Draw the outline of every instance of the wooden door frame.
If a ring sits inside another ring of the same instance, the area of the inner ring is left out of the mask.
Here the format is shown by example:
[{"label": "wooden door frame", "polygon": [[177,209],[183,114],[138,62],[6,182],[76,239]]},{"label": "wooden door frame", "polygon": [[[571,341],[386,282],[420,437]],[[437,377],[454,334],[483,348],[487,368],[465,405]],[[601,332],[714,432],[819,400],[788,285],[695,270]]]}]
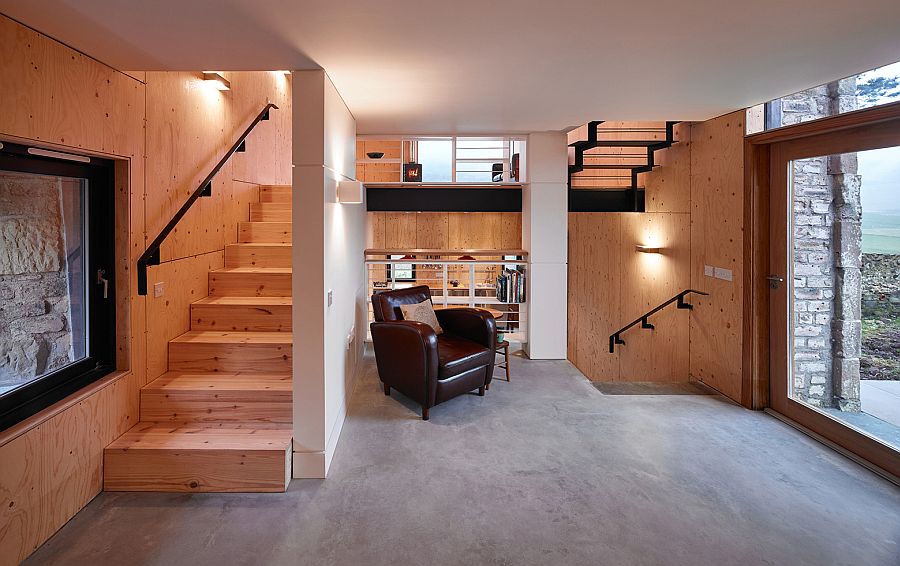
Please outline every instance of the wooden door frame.
[{"label": "wooden door frame", "polygon": [[744,250],[743,347],[742,405],[754,409],[772,408],[799,423],[818,432],[833,442],[900,477],[900,464],[886,461],[878,455],[885,448],[823,415],[809,411],[813,416],[797,414],[797,410],[773,399],[770,391],[777,377],[770,364],[770,338],[775,330],[770,328],[769,314],[772,303],[766,277],[770,272],[770,245],[774,238],[785,238],[786,234],[772,235],[773,223],[770,218],[770,200],[776,191],[785,195],[786,177],[781,175],[785,187],[773,186],[779,182],[773,174],[773,167],[794,159],[881,147],[900,129],[900,102],[785,127],[745,137]]}]

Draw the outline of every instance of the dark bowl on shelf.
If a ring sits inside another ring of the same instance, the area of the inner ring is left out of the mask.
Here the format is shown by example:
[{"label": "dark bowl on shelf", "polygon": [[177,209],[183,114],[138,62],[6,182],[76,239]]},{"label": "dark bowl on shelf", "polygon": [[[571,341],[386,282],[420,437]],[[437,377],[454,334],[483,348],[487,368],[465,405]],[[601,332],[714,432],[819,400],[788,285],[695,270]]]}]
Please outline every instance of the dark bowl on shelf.
[{"label": "dark bowl on shelf", "polygon": [[369,152],[365,154],[370,158],[373,159],[379,159],[383,157],[384,156],[384,152]]}]

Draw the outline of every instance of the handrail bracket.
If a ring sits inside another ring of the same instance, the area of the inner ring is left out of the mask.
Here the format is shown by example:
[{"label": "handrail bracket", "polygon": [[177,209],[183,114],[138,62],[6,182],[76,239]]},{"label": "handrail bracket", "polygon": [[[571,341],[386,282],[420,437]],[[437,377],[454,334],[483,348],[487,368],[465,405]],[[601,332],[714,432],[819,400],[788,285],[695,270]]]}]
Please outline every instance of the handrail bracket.
[{"label": "handrail bracket", "polygon": [[687,289],[639,317],[632,322],[610,335],[609,340],[609,352],[614,354],[616,345],[625,345],[625,341],[621,339],[621,334],[632,327],[640,324],[642,329],[655,330],[655,326],[649,321],[649,317],[658,312],[670,304],[675,303],[678,309],[683,309],[692,310],[694,305],[685,301],[685,297],[691,293],[708,297],[709,293],[691,289]]}]

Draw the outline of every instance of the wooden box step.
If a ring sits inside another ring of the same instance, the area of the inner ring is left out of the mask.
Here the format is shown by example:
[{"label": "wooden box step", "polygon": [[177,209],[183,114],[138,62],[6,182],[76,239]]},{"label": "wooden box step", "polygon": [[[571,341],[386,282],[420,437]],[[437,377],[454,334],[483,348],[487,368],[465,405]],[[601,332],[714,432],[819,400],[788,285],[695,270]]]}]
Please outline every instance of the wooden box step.
[{"label": "wooden box step", "polygon": [[272,297],[290,297],[292,293],[292,269],[288,268],[227,268],[209,272],[209,295],[214,296],[249,296]]},{"label": "wooden box step", "polygon": [[229,244],[225,246],[225,268],[242,267],[292,267],[292,244],[262,244],[240,243],[238,244]]},{"label": "wooden box step", "polygon": [[196,373],[168,372],[145,386],[141,391],[141,421],[217,422],[292,423],[292,382],[290,374],[220,373]]},{"label": "wooden box step", "polygon": [[288,185],[261,185],[259,188],[259,202],[267,202],[272,203],[276,202],[285,203],[292,203],[292,186]]},{"label": "wooden box step", "polygon": [[242,332],[196,331],[192,330],[170,341],[168,347],[168,365],[170,371],[199,372],[237,372],[290,373],[292,369],[292,332]]},{"label": "wooden box step", "polygon": [[206,427],[193,425],[141,422],[112,443],[104,450],[104,491],[220,492],[284,492],[289,482],[292,430],[278,429],[239,426]]},{"label": "wooden box step", "polygon": [[238,241],[241,243],[292,243],[292,222],[242,222],[239,224]]},{"label": "wooden box step", "polygon": [[228,297],[210,296],[193,303],[191,307],[191,330],[212,330],[258,332],[290,332],[292,328],[292,297],[244,297],[236,296]]},{"label": "wooden box step", "polygon": [[250,203],[250,215],[249,220],[252,222],[292,222],[292,208],[291,203],[275,202],[271,203],[267,202]]}]

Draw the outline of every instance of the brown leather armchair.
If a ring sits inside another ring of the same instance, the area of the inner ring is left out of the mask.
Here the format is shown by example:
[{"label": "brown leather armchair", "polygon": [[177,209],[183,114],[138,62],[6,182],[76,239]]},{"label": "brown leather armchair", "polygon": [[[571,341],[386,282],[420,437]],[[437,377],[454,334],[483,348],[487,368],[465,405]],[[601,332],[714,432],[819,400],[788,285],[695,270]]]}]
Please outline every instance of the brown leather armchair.
[{"label": "brown leather armchair", "polygon": [[439,335],[427,324],[403,320],[400,305],[418,303],[431,298],[428,286],[417,286],[412,288],[376,293],[372,297],[375,322],[370,325],[379,376],[387,396],[393,388],[422,405],[422,418],[428,421],[430,407],[477,388],[482,397],[492,378],[495,357],[493,347],[496,342],[496,323],[492,316],[484,310],[469,308],[436,310],[437,318],[444,332]]}]

